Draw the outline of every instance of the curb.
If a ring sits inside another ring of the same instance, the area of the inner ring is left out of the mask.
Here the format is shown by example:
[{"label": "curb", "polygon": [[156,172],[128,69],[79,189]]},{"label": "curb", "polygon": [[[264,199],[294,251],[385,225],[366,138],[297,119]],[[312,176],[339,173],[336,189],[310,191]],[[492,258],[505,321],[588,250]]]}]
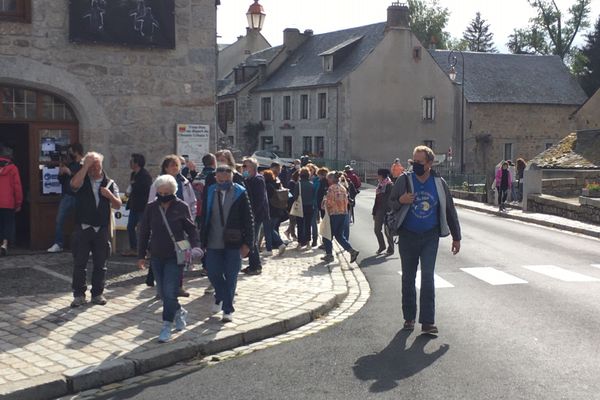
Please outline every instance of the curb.
[{"label": "curb", "polygon": [[[318,295],[310,302],[297,309],[281,314],[279,319],[272,319],[266,323],[253,323],[239,326],[244,332],[227,332],[217,331],[211,340],[191,338],[167,343],[155,349],[129,355],[119,359],[108,360],[98,365],[86,366],[70,370],[61,375],[47,375],[22,382],[2,385],[0,392],[0,400],[49,400],[114,383],[160,369],[200,356],[207,356],[260,341],[292,331],[312,322],[336,308],[345,300],[349,293],[349,288],[341,266],[330,270],[333,285],[332,292]],[[341,263],[347,264],[345,257],[338,257]]]},{"label": "curb", "polygon": [[583,228],[579,228],[563,224],[531,218],[521,215],[510,214],[478,207],[467,204],[462,204],[458,202],[454,204],[458,207],[497,216],[508,219],[511,219],[538,225],[584,235],[596,238],[600,238],[600,232]]}]

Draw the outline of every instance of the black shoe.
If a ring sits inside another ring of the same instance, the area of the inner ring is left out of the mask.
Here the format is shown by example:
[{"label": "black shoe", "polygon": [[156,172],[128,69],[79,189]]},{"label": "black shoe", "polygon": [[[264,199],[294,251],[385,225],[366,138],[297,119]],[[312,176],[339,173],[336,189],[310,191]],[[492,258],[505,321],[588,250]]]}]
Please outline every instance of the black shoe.
[{"label": "black shoe", "polygon": [[190,293],[182,288],[183,287],[180,287],[178,293],[177,292],[177,297],[190,297]]},{"label": "black shoe", "polygon": [[151,280],[147,280],[146,283],[147,287],[154,287],[155,285],[155,284],[154,280],[150,281]]},{"label": "black shoe", "polygon": [[319,246],[318,249],[321,250],[325,250],[325,244],[323,244]]},{"label": "black shoe", "polygon": [[434,336],[438,334],[438,329],[435,325],[427,324],[422,324],[422,328],[421,333],[427,335],[434,335]]},{"label": "black shoe", "polygon": [[381,247],[376,251],[376,255],[380,255],[382,253],[386,250],[385,247]]},{"label": "black shoe", "polygon": [[102,295],[97,295],[99,296],[93,296],[91,300],[92,303],[96,305],[102,305],[102,306],[107,304],[107,302],[106,298]]},{"label": "black shoe", "polygon": [[311,245],[312,248],[313,246],[313,248],[318,246],[318,242],[317,241],[313,241]]},{"label": "black shoe", "polygon": [[359,254],[359,251],[355,250],[352,250],[350,253],[351,257],[350,259],[350,263],[354,263],[356,261]]},{"label": "black shoe", "polygon": [[335,257],[332,255],[327,255],[323,257],[322,256],[322,260],[326,263],[329,263],[335,261]]},{"label": "black shoe", "polygon": [[1,248],[0,246],[0,256],[7,256],[8,254],[7,248],[2,246]]},{"label": "black shoe", "polygon": [[388,249],[386,253],[386,256],[390,256],[394,255],[394,249],[392,248],[393,249]]},{"label": "black shoe", "polygon": [[245,274],[248,275],[259,275],[262,273],[262,269],[252,269],[249,267],[241,271]]}]

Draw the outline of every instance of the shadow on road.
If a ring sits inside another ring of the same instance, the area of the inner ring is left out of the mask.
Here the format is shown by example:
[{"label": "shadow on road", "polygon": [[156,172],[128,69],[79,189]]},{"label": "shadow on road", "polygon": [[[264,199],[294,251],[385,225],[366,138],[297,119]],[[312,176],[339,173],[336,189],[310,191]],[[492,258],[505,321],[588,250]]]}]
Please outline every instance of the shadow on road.
[{"label": "shadow on road", "polygon": [[359,379],[365,381],[374,381],[370,388],[370,392],[376,393],[389,391],[397,387],[400,381],[410,377],[420,372],[430,366],[438,359],[444,355],[449,349],[449,345],[445,344],[433,353],[425,353],[425,345],[435,337],[422,335],[416,337],[411,346],[407,349],[407,341],[412,332],[407,331],[399,331],[385,349],[378,353],[361,357],[356,362],[353,368],[355,376]]}]

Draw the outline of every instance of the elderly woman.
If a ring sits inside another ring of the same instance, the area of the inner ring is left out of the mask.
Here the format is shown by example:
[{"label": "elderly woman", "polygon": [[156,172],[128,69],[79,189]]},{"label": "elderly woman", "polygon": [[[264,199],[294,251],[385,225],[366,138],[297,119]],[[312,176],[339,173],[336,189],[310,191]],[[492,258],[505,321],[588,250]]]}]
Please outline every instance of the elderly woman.
[{"label": "elderly woman", "polygon": [[153,185],[156,193],[156,200],[148,205],[139,228],[138,253],[138,267],[144,270],[146,253],[150,252],[150,265],[158,285],[159,294],[163,302],[163,326],[159,336],[159,342],[166,342],[170,339],[173,321],[176,328],[179,332],[186,327],[187,311],[181,307],[178,301],[179,284],[183,266],[178,264],[174,241],[178,242],[185,240],[186,235],[192,249],[196,249],[198,245],[198,234],[188,205],[176,196],[178,185],[174,177],[170,175],[162,175],[157,178]]},{"label": "elderly woman", "polygon": [[202,248],[206,249],[205,266],[208,272],[208,277],[215,290],[215,301],[212,308],[213,313],[223,312],[222,322],[232,322],[234,309],[233,304],[237,283],[237,278],[241,268],[241,260],[248,256],[254,242],[254,222],[248,194],[244,187],[233,182],[234,171],[230,165],[219,165],[216,170],[216,184],[209,186],[207,194],[207,201],[203,203],[201,235]]}]

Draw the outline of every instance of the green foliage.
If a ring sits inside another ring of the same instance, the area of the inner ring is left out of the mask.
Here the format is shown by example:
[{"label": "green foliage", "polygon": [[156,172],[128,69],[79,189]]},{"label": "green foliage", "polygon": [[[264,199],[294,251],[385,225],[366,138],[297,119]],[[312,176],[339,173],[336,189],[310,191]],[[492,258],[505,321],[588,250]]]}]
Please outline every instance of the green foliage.
[{"label": "green foliage", "polygon": [[600,87],[600,16],[595,25],[594,31],[588,34],[586,39],[586,43],[581,50],[577,51],[574,55],[571,67],[574,74],[578,79],[582,87],[588,96],[592,96]]},{"label": "green foliage", "polygon": [[408,0],[408,4],[410,11],[410,24],[412,32],[415,34],[424,47],[429,47],[433,44],[438,49],[447,49],[450,36],[445,30],[450,13],[448,9],[444,8],[439,5],[439,0]]},{"label": "green foliage", "polygon": [[448,49],[464,51],[468,51],[470,49],[468,48],[469,44],[465,39],[461,38],[451,38],[447,41]]},{"label": "green foliage", "polygon": [[481,18],[480,12],[477,12],[475,17],[467,27],[463,35],[463,40],[466,42],[467,50],[475,52],[496,52],[493,41],[494,34],[489,31],[490,26],[485,19]]}]

